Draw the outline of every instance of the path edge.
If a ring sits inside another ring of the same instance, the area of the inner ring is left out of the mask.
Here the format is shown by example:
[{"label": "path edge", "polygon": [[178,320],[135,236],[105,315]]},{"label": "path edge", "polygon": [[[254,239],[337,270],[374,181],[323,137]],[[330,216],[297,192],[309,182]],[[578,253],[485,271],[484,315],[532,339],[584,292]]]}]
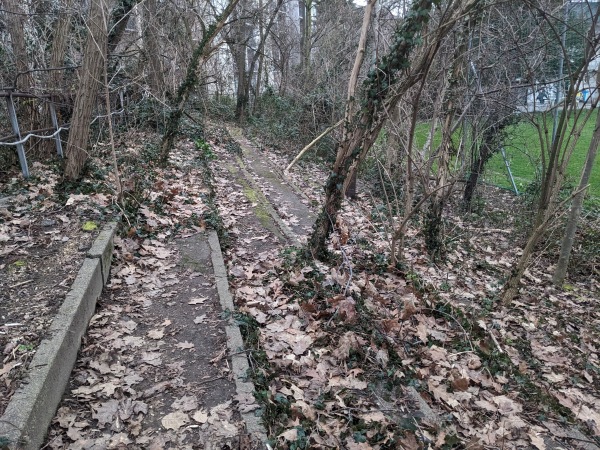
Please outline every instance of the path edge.
[{"label": "path edge", "polygon": [[[232,370],[237,394],[253,396],[255,389],[254,383],[249,376],[249,365],[240,329],[231,315],[225,327],[227,339],[227,345],[231,359]],[[208,237],[216,287],[223,312],[234,312],[235,308],[229,288],[229,281],[217,232],[210,229]],[[260,417],[256,415],[254,411],[240,413],[244,421],[247,433],[254,439],[258,441],[265,446],[268,440],[267,434]]]},{"label": "path edge", "polygon": [[21,385],[13,395],[4,413],[0,418],[0,440],[8,440],[8,448],[14,449],[37,450],[43,444],[49,426],[59,405],[76,361],[82,338],[95,311],[96,303],[108,279],[114,244],[114,237],[119,221],[114,221],[106,224],[95,240],[88,252],[76,277],[59,310],[52,321],[46,336],[41,342],[30,364],[28,372]]}]

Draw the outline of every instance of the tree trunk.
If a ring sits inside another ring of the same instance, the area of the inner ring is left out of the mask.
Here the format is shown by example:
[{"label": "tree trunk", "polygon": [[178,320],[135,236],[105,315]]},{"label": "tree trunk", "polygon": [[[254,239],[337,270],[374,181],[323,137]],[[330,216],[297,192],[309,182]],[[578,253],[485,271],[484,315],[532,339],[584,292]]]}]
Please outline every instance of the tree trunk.
[{"label": "tree trunk", "polygon": [[[595,126],[591,142],[590,143],[586,160],[581,176],[578,191],[574,197],[573,200],[561,246],[559,258],[553,277],[553,283],[558,286],[562,286],[567,270],[578,224],[581,213],[586,190],[594,164],[598,148],[600,144],[600,113],[597,114]],[[600,70],[596,78],[597,85],[600,85]],[[597,106],[598,100],[597,98],[593,107]]]},{"label": "tree trunk", "polygon": [[[363,18],[356,59],[350,76],[347,97],[345,116],[345,121],[347,125],[355,114],[356,94],[356,88],[358,81],[358,76],[363,63],[366,49],[367,34],[370,25],[372,13],[377,0],[370,0],[366,6]],[[356,198],[357,192],[357,171],[354,171],[349,181],[345,190],[345,196],[352,199]],[[347,127],[344,127],[344,135],[347,131]]]},{"label": "tree trunk", "polygon": [[204,34],[203,38],[194,51],[190,62],[188,66],[185,79],[179,86],[167,123],[166,130],[161,143],[160,164],[166,165],[171,150],[173,146],[175,137],[179,129],[179,124],[185,105],[190,94],[196,88],[198,81],[198,66],[207,57],[210,52],[210,47],[212,42],[216,36],[222,29],[227,19],[240,0],[230,0],[229,4],[221,14],[216,18],[216,22],[209,27]]},{"label": "tree trunk", "polygon": [[470,166],[469,176],[465,184],[463,195],[463,206],[466,211],[470,211],[472,200],[480,177],[487,163],[503,144],[503,131],[510,122],[510,118],[506,117],[498,121],[487,127],[483,134],[480,145],[474,149]]},{"label": "tree trunk", "polygon": [[16,80],[15,87],[21,90],[27,90],[33,87],[33,78],[30,73],[25,73],[29,70],[28,61],[29,59],[27,54],[25,40],[25,33],[26,15],[19,5],[23,3],[16,0],[4,0],[4,6],[7,12],[6,17],[7,28],[11,39],[11,45],[13,53],[16,72],[15,77]]},{"label": "tree trunk", "polygon": [[[52,43],[50,62],[50,68],[58,68],[63,66],[65,62],[68,37],[71,29],[71,15],[69,9],[72,7],[74,0],[65,0],[62,6],[60,14],[54,30],[54,37]],[[64,70],[55,70],[51,72],[49,85],[50,89],[53,94],[59,94],[63,90],[61,85],[64,78]]]},{"label": "tree trunk", "polygon": [[[268,23],[264,31],[260,33],[260,39],[258,47],[251,60],[247,73],[243,78],[244,83],[243,86],[243,95],[244,103],[240,106],[241,110],[239,112],[238,118],[244,119],[248,112],[248,107],[250,95],[251,85],[254,69],[259,58],[263,53],[266,38],[269,34],[272,27],[275,22],[276,17],[280,9],[283,4],[283,0],[278,0],[272,13]],[[256,89],[258,90],[259,76],[257,78],[257,85]],[[260,76],[260,67],[259,69],[259,74]]]},{"label": "tree trunk", "polygon": [[108,55],[111,55],[115,50],[122,38],[127,26],[131,11],[140,0],[119,0],[115,8],[112,10],[110,20],[111,28],[108,37]]},{"label": "tree trunk", "polygon": [[442,141],[437,151],[437,165],[435,191],[431,197],[430,206],[424,222],[425,243],[428,251],[433,259],[441,258],[445,254],[443,229],[443,211],[447,200],[451,192],[451,188],[447,187],[450,177],[449,165],[453,151],[452,133],[458,107],[458,83],[463,80],[464,56],[466,49],[466,38],[464,30],[460,30],[458,38],[460,42],[456,47],[451,62],[451,67],[448,73],[445,82],[443,109],[444,113],[442,129]]},{"label": "tree trunk", "polygon": [[156,0],[146,0],[142,14],[144,22],[143,41],[145,56],[148,66],[148,84],[153,95],[161,101],[164,101],[166,89],[159,42],[156,30],[156,23],[157,9]]},{"label": "tree trunk", "polygon": [[[7,11],[6,18],[6,24],[10,37],[15,66],[14,81],[14,86],[17,90],[24,91],[28,91],[35,87],[34,76],[29,72],[29,58],[27,52],[25,38],[25,30],[27,22],[27,16],[19,5],[23,3],[17,0],[4,0],[4,7]],[[32,100],[25,101],[18,101],[16,105],[16,113],[19,118],[19,122],[21,133],[24,134],[30,130],[41,128],[39,111],[36,107],[36,102]],[[38,144],[40,140],[36,139],[31,139],[26,143],[27,149],[33,148]]]},{"label": "tree trunk", "polygon": [[74,180],[79,178],[88,156],[87,150],[91,118],[96,101],[106,54],[107,42],[107,25],[108,9],[105,0],[91,0],[89,16],[87,22],[89,32],[86,41],[80,81],[75,102],[70,131],[66,151],[67,160],[65,170],[65,176],[69,179]]},{"label": "tree trunk", "polygon": [[[356,170],[356,164],[372,146],[385,120],[384,111],[396,106],[400,97],[424,75],[439,47],[441,38],[447,34],[459,18],[480,1],[474,0],[461,3],[456,9],[446,15],[446,21],[437,25],[435,41],[425,52],[417,68],[412,75],[406,75],[411,65],[410,58],[418,42],[417,38],[429,22],[431,9],[435,0],[419,0],[412,3],[411,10],[394,33],[388,53],[369,73],[365,82],[365,97],[361,103],[362,108],[358,114],[357,120],[345,124],[347,138],[342,140],[338,147],[336,160],[325,187],[325,200],[321,212],[317,218],[308,245],[308,251],[316,258],[327,258],[326,244],[328,236],[337,217],[348,183]],[[396,86],[400,74],[404,75],[402,86]],[[393,92],[391,87],[398,87]]]}]

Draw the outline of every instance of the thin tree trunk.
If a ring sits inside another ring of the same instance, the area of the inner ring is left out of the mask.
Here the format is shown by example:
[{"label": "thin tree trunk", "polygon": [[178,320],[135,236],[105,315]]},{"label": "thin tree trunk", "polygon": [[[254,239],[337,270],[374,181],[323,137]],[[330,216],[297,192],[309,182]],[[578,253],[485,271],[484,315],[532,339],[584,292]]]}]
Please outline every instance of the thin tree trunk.
[{"label": "thin tree trunk", "polygon": [[167,127],[161,143],[161,151],[160,160],[161,164],[166,165],[170,152],[179,129],[179,124],[185,105],[190,94],[195,88],[198,82],[198,65],[209,55],[211,44],[214,39],[224,26],[225,22],[233,10],[240,0],[231,0],[225,9],[217,18],[216,22],[211,25],[206,31],[202,40],[195,49],[187,69],[186,77],[179,87],[167,123]]},{"label": "thin tree trunk", "polygon": [[144,22],[144,27],[143,34],[145,58],[148,63],[148,84],[153,95],[160,100],[164,102],[165,96],[165,82],[160,47],[156,31],[156,21],[157,9],[156,0],[146,0],[142,14]]},{"label": "thin tree trunk", "polygon": [[[268,23],[264,31],[260,36],[260,41],[256,51],[253,56],[248,69],[248,74],[242,78],[244,82],[243,87],[244,92],[242,97],[245,102],[241,106],[239,117],[243,119],[246,115],[250,94],[250,90],[254,69],[259,58],[263,53],[266,38],[269,34],[272,27],[275,22],[276,17],[280,9],[283,4],[283,0],[277,0],[276,6],[272,13]],[[259,79],[257,76],[257,91],[258,89],[258,83]],[[259,73],[260,75],[260,68]]]},{"label": "thin tree trunk", "polygon": [[[257,71],[255,93],[252,104],[251,110],[251,114],[255,116],[257,109],[259,100],[261,93],[261,88],[262,76],[264,60],[264,53],[265,52],[261,51],[258,57],[258,66]],[[265,33],[263,15],[262,17],[262,13],[259,18],[259,34],[260,42],[266,42],[266,40],[268,33]],[[262,11],[264,7],[263,0],[259,0],[259,10]]]},{"label": "thin tree trunk", "polygon": [[107,24],[108,10],[105,0],[91,0],[90,11],[87,22],[88,34],[86,41],[80,81],[77,93],[66,151],[67,160],[65,170],[65,175],[68,179],[75,180],[79,177],[88,157],[87,148],[92,114],[96,101],[106,54],[107,42]]},{"label": "thin tree trunk", "polygon": [[[437,52],[442,38],[454,27],[455,23],[481,0],[474,0],[457,3],[455,9],[447,14],[445,21],[437,25],[434,41],[427,49],[414,70],[406,75],[411,65],[411,56],[418,43],[417,37],[429,22],[431,9],[435,0],[420,0],[412,3],[411,10],[394,34],[392,40],[393,44],[386,55],[369,74],[365,83],[365,97],[362,108],[355,122],[347,125],[350,136],[339,144],[335,163],[325,187],[325,200],[321,212],[317,218],[308,245],[309,252],[317,258],[327,258],[326,244],[344,197],[344,193],[356,169],[356,163],[368,152],[375,140],[385,120],[384,111],[396,106],[401,96],[422,77]],[[397,81],[402,74],[403,83],[399,87]]]},{"label": "thin tree trunk", "polygon": [[[561,247],[559,258],[553,277],[553,283],[558,286],[562,286],[566,274],[582,208],[586,190],[594,164],[598,148],[600,144],[600,112],[596,118],[595,127],[588,151],[586,161],[581,176],[578,191],[573,200]],[[600,86],[600,72],[598,72],[596,84]]]},{"label": "thin tree trunk", "polygon": [[[349,80],[348,92],[346,105],[344,135],[347,133],[350,121],[355,114],[354,107],[356,101],[355,96],[356,88],[358,81],[358,76],[363,63],[366,47],[367,35],[371,20],[372,13],[377,0],[370,0],[365,9],[359,42],[357,54]],[[355,198],[357,193],[357,172],[355,171],[352,176],[345,191],[345,195],[350,198]],[[343,136],[343,140],[347,136]]]},{"label": "thin tree trunk", "polygon": [[115,179],[117,198],[117,202],[120,202],[122,198],[122,186],[116,153],[115,144],[113,125],[113,121],[111,113],[110,97],[110,93],[108,77],[108,58],[104,57],[104,91],[105,108],[107,117],[109,134],[109,138],[111,149],[111,156],[113,167],[113,175]]}]

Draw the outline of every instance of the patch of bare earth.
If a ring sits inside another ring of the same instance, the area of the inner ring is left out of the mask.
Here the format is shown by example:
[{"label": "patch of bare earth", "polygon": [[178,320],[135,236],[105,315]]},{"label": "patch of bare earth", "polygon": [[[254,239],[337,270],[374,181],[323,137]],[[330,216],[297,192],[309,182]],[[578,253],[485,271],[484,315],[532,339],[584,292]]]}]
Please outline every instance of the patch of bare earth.
[{"label": "patch of bare earth", "polygon": [[110,196],[103,194],[65,194],[58,191],[59,176],[47,166],[35,162],[32,168],[32,179],[24,180],[16,171],[9,182],[3,185],[0,194],[0,416],[4,411],[12,396],[26,374],[31,360],[71,285],[98,231],[110,217]]}]

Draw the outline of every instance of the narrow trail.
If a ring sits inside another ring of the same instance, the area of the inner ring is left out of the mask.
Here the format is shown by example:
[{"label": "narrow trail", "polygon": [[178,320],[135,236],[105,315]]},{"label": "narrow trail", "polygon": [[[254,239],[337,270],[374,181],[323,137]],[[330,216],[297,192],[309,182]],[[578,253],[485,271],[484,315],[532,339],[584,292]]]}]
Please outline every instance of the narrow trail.
[{"label": "narrow trail", "polygon": [[239,330],[232,316],[233,305],[228,290],[227,277],[216,232],[205,230],[204,226],[182,226],[185,218],[201,217],[208,211],[203,196],[209,191],[193,142],[181,141],[172,156],[173,166],[162,180],[157,182],[155,195],[166,196],[160,203],[161,215],[143,207],[137,222],[149,229],[155,226],[154,237],[141,240],[133,236],[115,239],[116,256],[113,261],[110,282],[98,303],[98,309],[91,322],[62,402],[53,421],[46,443],[46,448],[91,449],[119,448],[138,449],[229,449],[252,450],[264,447],[265,436],[258,424],[252,383],[247,380],[247,360]]},{"label": "narrow trail", "polygon": [[[116,242],[117,256],[112,269],[112,280],[84,342],[67,393],[51,427],[47,448],[92,449],[110,448],[189,449],[230,449],[251,450],[266,448],[266,438],[259,426],[261,413],[265,416],[266,435],[286,449],[293,441],[321,448],[376,448],[362,445],[367,437],[417,449],[424,442],[443,444],[445,437],[467,423],[477,436],[485,420],[489,422],[490,449],[497,435],[516,434],[520,448],[560,449],[562,438],[573,448],[597,450],[595,443],[572,426],[549,434],[520,412],[519,391],[504,392],[510,380],[478,370],[483,364],[473,350],[448,353],[454,349],[437,346],[467,332],[455,329],[453,321],[434,317],[402,273],[365,271],[354,277],[343,266],[329,267],[313,261],[302,267],[289,263],[312,229],[319,200],[313,190],[297,188],[306,178],[325,177],[318,169],[291,180],[283,176],[283,166],[245,138],[238,128],[228,126],[228,133],[241,148],[240,153],[220,144],[211,145],[209,169],[213,186],[208,186],[197,149],[188,140],[173,155],[174,168],[155,190],[165,196],[160,215],[145,209],[140,220],[145,227],[156,228],[153,239],[122,238]],[[204,226],[180,229],[172,226],[180,217],[207,216],[206,194],[211,191],[223,226],[222,252]],[[473,408],[475,416],[451,416],[444,402],[452,406],[454,393],[474,402],[480,392],[487,395],[488,416]],[[353,249],[374,257],[381,253],[369,233],[361,232]],[[369,219],[356,204],[352,213],[344,215],[348,228],[363,226]],[[449,392],[445,384],[449,378],[469,384],[468,391]],[[254,348],[242,349],[240,327]],[[471,449],[483,449],[486,441],[473,437]],[[361,312],[356,309],[353,294],[365,301]],[[402,380],[413,370],[415,386]],[[276,413],[287,404],[288,409],[282,420]],[[159,231],[162,223],[170,222],[170,231]],[[253,372],[256,392],[247,374]]]}]

